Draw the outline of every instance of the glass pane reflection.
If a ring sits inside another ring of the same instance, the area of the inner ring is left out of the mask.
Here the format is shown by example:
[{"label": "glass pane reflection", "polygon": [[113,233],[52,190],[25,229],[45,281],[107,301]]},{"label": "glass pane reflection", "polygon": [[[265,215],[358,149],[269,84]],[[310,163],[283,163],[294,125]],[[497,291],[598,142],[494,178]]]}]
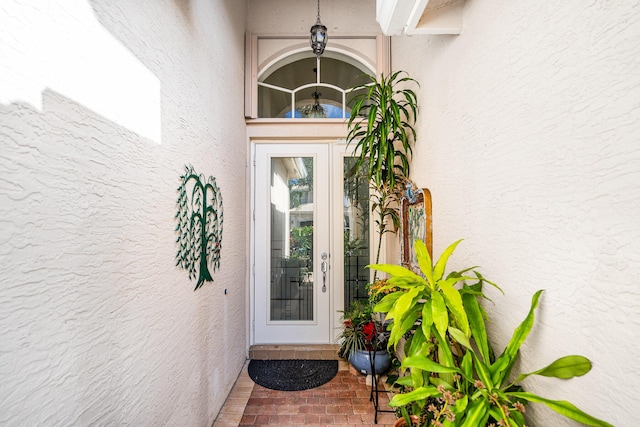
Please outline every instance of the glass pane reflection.
[{"label": "glass pane reflection", "polygon": [[370,244],[369,233],[369,192],[367,176],[362,171],[369,169],[365,163],[358,173],[355,172],[356,157],[345,157],[343,165],[343,174],[344,178],[343,195],[344,217],[343,221],[344,245],[344,307],[349,307],[352,301],[368,299],[366,286],[369,281],[369,270],[364,267],[370,263],[369,248]]},{"label": "glass pane reflection", "polygon": [[271,161],[270,196],[271,210],[270,287],[270,321],[290,321],[313,320],[313,291],[314,287],[313,266],[313,242],[314,220],[313,185],[313,157],[273,157]]}]

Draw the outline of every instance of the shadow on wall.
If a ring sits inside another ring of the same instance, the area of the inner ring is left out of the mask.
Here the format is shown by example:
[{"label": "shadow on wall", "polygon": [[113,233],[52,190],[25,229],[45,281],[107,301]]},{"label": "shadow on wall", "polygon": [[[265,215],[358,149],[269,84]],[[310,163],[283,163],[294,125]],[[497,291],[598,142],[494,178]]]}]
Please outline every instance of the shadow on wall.
[{"label": "shadow on wall", "polygon": [[[160,362],[154,353],[171,353],[165,336],[149,333],[149,325],[163,322],[173,314],[160,311],[169,304],[163,301],[179,280],[173,267],[174,239],[171,219],[175,200],[175,182],[163,182],[163,174],[171,165],[160,158],[162,147],[53,90],[42,92],[42,109],[38,110],[27,103],[0,104],[0,140],[4,141],[0,166],[0,217],[3,223],[0,238],[3,244],[0,274],[8,285],[0,290],[1,318],[4,351],[0,355],[0,366],[13,366],[2,378],[12,393],[2,396],[3,419],[10,424],[55,424],[75,419],[81,424],[120,422],[131,407],[149,407],[148,398],[156,393],[150,384],[181,380],[166,369],[160,378],[156,364]],[[132,399],[131,388],[146,390]],[[34,414],[23,408],[40,408]],[[161,281],[159,277],[176,278]]]}]

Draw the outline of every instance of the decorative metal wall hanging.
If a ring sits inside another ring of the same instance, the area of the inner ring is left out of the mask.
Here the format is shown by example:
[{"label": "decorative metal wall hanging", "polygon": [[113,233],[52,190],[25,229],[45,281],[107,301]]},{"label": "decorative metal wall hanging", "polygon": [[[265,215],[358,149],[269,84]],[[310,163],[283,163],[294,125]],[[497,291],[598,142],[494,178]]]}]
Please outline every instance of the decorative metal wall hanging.
[{"label": "decorative metal wall hanging", "polygon": [[176,266],[188,271],[189,279],[198,278],[194,291],[201,287],[205,281],[214,281],[209,266],[215,271],[220,268],[223,225],[223,210],[222,195],[214,177],[210,175],[206,181],[203,174],[197,174],[192,165],[185,165],[185,173],[181,177],[181,183],[178,189],[177,212],[175,217],[178,223],[176,229],[178,233],[177,243],[179,247],[176,256]]}]

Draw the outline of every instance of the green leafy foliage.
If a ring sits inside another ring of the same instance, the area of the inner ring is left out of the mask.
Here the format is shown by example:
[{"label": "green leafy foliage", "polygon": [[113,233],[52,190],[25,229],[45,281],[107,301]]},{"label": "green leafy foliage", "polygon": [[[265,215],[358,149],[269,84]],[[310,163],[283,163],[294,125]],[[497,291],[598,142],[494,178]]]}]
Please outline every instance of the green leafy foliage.
[{"label": "green leafy foliage", "polygon": [[416,134],[413,126],[418,110],[416,93],[408,86],[418,83],[401,71],[386,76],[382,74],[379,79],[372,75],[364,75],[368,82],[351,89],[356,95],[351,102],[351,113],[347,124],[348,128],[347,141],[348,145],[355,143],[354,151],[357,155],[355,166],[356,173],[360,173],[366,168],[366,178],[370,184],[370,211],[376,214],[378,241],[375,260],[379,263],[382,237],[389,232],[396,232],[400,223],[398,200],[404,189],[404,183],[409,175],[409,163]]},{"label": "green leafy foliage", "polygon": [[352,302],[349,308],[343,311],[342,320],[341,332],[338,338],[341,343],[338,353],[339,356],[348,359],[351,354],[358,350],[384,350],[387,344],[388,334],[384,328],[377,315],[373,312],[371,305],[360,302],[356,300]]},{"label": "green leafy foliage", "polygon": [[[389,405],[400,408],[400,413],[417,415],[421,426],[432,425],[472,427],[490,425],[525,426],[524,412],[526,402],[541,403],[564,416],[590,426],[611,427],[609,423],[591,416],[567,401],[551,400],[523,390],[516,384],[533,374],[564,379],[584,375],[591,370],[591,362],[583,356],[575,355],[561,357],[547,366],[532,372],[519,375],[514,383],[510,379],[519,351],[532,329],[542,290],[536,292],[533,296],[528,314],[516,329],[502,353],[497,358],[488,340],[486,325],[487,317],[478,300],[483,297],[482,284],[497,285],[484,278],[474,267],[445,275],[447,261],[460,241],[456,241],[446,249],[434,266],[422,242],[416,242],[416,251],[422,276],[398,266],[380,265],[371,266],[390,275],[389,283],[399,290],[384,297],[374,309],[386,313],[392,317],[390,346],[396,346],[406,339],[404,349],[406,356],[400,365],[405,374],[395,382],[402,392],[393,397]],[[473,286],[466,284],[470,280],[478,280]]]},{"label": "green leafy foliage", "polygon": [[413,124],[418,110],[416,93],[406,85],[418,83],[403,72],[396,72],[387,76],[383,75],[379,79],[371,75],[366,75],[369,82],[353,88],[354,92],[362,92],[353,98],[350,118],[348,122],[349,132],[347,138],[348,143],[356,142],[355,151],[359,153],[357,165],[358,170],[368,160],[368,178],[378,186],[388,184],[391,188],[395,187],[398,177],[405,177],[409,175],[409,162],[412,152],[411,141],[415,139],[415,131]]}]

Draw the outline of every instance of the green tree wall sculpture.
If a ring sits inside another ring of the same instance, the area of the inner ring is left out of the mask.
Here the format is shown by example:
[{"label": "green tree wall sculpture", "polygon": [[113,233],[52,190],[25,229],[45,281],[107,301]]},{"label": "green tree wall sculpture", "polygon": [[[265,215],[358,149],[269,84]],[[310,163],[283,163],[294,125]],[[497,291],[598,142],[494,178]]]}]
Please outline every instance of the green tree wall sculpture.
[{"label": "green tree wall sculpture", "polygon": [[185,165],[185,173],[181,177],[181,183],[178,189],[177,211],[176,216],[178,237],[176,241],[178,245],[178,250],[176,254],[176,266],[188,271],[189,279],[198,278],[194,291],[201,287],[205,281],[214,281],[209,266],[215,271],[220,268],[223,225],[223,208],[221,192],[217,185],[215,177],[209,176],[206,181],[203,174],[197,175],[192,165]]}]

